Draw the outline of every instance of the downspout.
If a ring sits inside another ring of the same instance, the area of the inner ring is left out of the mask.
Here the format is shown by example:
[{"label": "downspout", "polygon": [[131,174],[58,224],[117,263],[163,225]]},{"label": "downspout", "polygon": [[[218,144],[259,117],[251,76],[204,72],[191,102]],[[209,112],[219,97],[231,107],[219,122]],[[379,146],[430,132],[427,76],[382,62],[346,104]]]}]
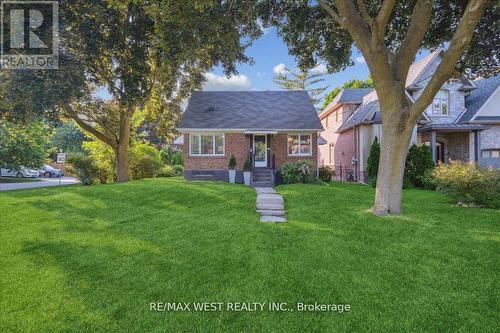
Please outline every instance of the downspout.
[{"label": "downspout", "polygon": [[317,132],[317,137],[316,144],[317,152],[316,169],[316,177],[319,178],[319,161],[320,155],[319,144],[319,140],[320,132]]}]

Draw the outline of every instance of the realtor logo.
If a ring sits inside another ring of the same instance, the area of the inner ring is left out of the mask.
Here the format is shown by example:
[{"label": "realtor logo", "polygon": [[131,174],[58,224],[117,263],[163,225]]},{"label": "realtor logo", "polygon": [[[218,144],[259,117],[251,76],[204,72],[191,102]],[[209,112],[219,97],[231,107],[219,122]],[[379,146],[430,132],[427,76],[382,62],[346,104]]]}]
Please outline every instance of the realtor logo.
[{"label": "realtor logo", "polygon": [[1,7],[0,23],[1,27],[0,62],[0,69],[58,69],[58,1],[10,1],[6,0],[1,2],[0,9]]}]

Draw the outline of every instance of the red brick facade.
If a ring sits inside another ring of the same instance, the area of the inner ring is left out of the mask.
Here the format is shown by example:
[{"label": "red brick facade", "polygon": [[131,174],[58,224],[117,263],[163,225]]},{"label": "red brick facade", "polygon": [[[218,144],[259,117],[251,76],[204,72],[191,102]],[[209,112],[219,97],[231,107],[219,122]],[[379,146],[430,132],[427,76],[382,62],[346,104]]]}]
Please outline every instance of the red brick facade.
[{"label": "red brick facade", "polygon": [[189,138],[189,134],[185,133],[184,136],[183,154],[184,160],[184,165],[186,170],[227,170],[230,156],[235,155],[237,162],[236,170],[242,170],[244,162],[248,158],[249,144],[249,136],[242,133],[225,133],[225,156],[189,156],[189,147],[190,143]]},{"label": "red brick facade", "polygon": [[312,133],[312,156],[288,156],[288,148],[287,141],[288,137],[287,133],[279,133],[276,135],[272,135],[270,142],[270,155],[275,154],[275,161],[277,170],[281,169],[281,167],[286,161],[295,162],[299,160],[309,160],[314,163],[314,168],[316,168],[317,162],[318,153],[317,148],[317,133]]},{"label": "red brick facade", "polygon": [[[243,169],[243,165],[248,156],[251,145],[251,135],[240,133],[225,133],[225,156],[189,156],[189,134],[185,132],[184,137],[183,153],[185,170],[227,170],[230,156],[235,155],[237,161],[237,165],[236,169],[240,171]],[[318,155],[317,144],[317,133],[312,133],[312,156],[288,156],[287,147],[287,133],[279,133],[271,136],[267,144],[270,149],[269,159],[272,159],[273,153],[275,157],[276,169],[279,170],[284,162],[288,161],[311,160],[316,168]]]}]

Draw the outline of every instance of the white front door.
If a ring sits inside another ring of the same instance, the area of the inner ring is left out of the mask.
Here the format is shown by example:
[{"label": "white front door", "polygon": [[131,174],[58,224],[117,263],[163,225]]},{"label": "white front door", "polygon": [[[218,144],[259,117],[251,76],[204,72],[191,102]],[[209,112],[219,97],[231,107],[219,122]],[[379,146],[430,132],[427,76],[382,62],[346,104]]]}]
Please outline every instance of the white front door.
[{"label": "white front door", "polygon": [[254,134],[254,144],[255,162],[255,166],[258,167],[267,167],[267,135]]}]

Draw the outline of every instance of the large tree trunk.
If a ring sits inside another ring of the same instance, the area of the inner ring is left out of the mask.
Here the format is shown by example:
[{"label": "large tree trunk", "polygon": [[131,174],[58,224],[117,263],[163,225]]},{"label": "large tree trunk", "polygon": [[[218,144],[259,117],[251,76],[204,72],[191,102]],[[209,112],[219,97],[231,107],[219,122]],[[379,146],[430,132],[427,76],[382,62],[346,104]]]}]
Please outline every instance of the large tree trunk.
[{"label": "large tree trunk", "polygon": [[[374,214],[378,215],[395,214],[401,214],[402,190],[406,158],[414,126],[408,118],[408,110],[404,106],[403,100],[401,103],[392,103],[386,108],[390,108],[383,117],[380,157],[375,196],[375,203],[373,209]],[[383,102],[380,107],[383,108]]]},{"label": "large tree trunk", "polygon": [[116,148],[117,174],[117,182],[120,183],[129,181],[128,170],[128,152],[130,137],[130,132],[131,120],[129,116],[125,114],[121,114],[120,119],[120,127],[119,142]]}]

